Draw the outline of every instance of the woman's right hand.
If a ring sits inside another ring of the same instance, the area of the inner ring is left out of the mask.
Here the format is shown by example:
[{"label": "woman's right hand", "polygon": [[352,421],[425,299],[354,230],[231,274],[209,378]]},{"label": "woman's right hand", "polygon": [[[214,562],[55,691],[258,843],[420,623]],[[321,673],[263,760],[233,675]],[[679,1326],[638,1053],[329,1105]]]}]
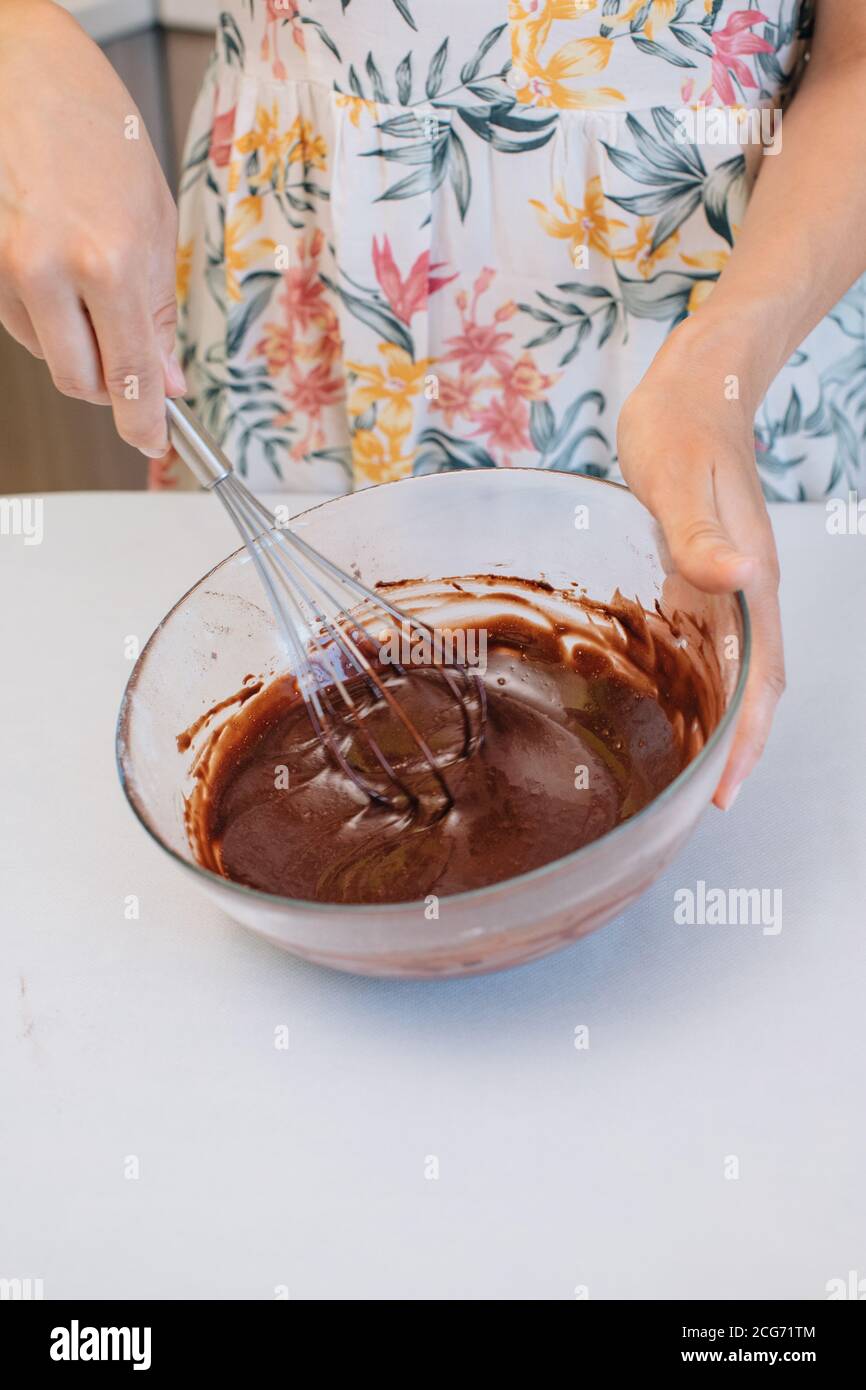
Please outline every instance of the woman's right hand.
[{"label": "woman's right hand", "polygon": [[0,321],[17,341],[46,361],[56,387],[66,395],[112,407],[119,435],[150,457],[161,457],[168,449],[163,397],[184,393],[183,374],[174,352],[176,317],[175,282],[176,209],[138,110],[108,61],[70,15],[47,0],[2,0],[0,7]]}]

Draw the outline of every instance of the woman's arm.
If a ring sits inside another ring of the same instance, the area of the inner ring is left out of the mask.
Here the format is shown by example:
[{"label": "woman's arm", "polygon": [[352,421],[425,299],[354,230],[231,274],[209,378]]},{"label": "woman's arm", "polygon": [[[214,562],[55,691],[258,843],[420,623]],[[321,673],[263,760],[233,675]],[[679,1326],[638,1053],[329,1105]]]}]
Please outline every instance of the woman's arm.
[{"label": "woman's arm", "polygon": [[[800,89],[782,121],[782,148],[778,155],[763,158],[745,218],[729,261],[707,301],[671,334],[621,412],[618,436],[620,464],[627,482],[660,521],[677,567],[697,586],[713,593],[743,588],[750,606],[754,638],[752,670],[731,758],[716,792],[716,803],[726,809],[762,752],[785,680],[778,598],[778,559],[755,465],[753,426],[755,413],[770,384],[796,347],[866,268],[866,4],[851,5],[850,0],[819,0],[811,57]],[[731,377],[738,378],[739,399],[725,388]]]},{"label": "woman's arm", "polygon": [[782,120],[782,147],[778,156],[764,157],[736,246],[709,300],[693,321],[707,330],[735,320],[746,376],[760,398],[796,347],[866,269],[866,4],[851,4],[849,0],[818,0],[813,48],[800,89]]},{"label": "woman's arm", "polygon": [[152,458],[167,452],[164,397],[183,391],[183,375],[173,355],[176,316],[175,295],[176,216],[173,202],[136,105],[106,59],[70,15],[47,0],[0,0],[0,323],[33,354],[46,360],[56,386],[67,395],[112,406],[119,434]]}]

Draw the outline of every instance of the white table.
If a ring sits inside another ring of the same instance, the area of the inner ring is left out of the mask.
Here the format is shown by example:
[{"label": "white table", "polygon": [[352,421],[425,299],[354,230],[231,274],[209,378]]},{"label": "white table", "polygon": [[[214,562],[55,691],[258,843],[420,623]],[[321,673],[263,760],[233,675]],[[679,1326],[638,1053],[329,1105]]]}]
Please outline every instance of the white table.
[{"label": "white table", "polygon": [[[194,495],[49,495],[41,546],[0,534],[0,767],[2,774],[0,1009],[0,1277],[42,1278],[46,1297],[273,1298],[278,1288],[295,1298],[573,1298],[579,1285],[592,1297],[824,1297],[827,1280],[866,1275],[864,1067],[866,736],[866,537],[827,535],[822,505],[777,507],[790,683],[765,760],[728,817],[711,810],[671,871],[616,923],[564,953],[507,974],[443,983],[382,982],[332,974],[296,961],[233,925],[148,840],[125,805],[114,770],[113,721],[131,663],[123,655],[126,636],[144,638],[176,597],[233,545],[228,522],[210,499]],[[782,888],[784,928],[675,926],[673,892],[700,879],[711,885]],[[125,920],[124,899],[138,894],[141,919]],[[589,1026],[589,1050],[574,1048],[577,1026]],[[279,1026],[289,1027],[289,1050],[274,1047]]]}]

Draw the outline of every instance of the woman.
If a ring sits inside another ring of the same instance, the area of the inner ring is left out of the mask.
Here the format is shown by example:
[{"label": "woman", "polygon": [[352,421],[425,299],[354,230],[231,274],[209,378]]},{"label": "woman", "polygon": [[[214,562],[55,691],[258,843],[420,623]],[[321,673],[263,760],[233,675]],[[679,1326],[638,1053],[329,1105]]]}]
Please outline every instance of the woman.
[{"label": "woman", "polygon": [[[193,119],[182,182],[177,284],[183,371],[175,354],[174,207],[130,98],[98,51],[49,0],[5,0],[0,13],[0,316],[11,334],[46,361],[61,391],[112,405],[120,434],[160,461],[167,450],[162,395],[186,391],[255,488],[336,490],[444,468],[534,464],[623,477],[659,520],[678,568],[706,591],[746,590],[756,631],[753,667],[737,738],[715,801],[727,808],[762,750],[784,681],[776,556],[763,496],[796,500],[856,488],[864,472],[866,201],[866,8],[837,0],[427,0],[233,0],[221,17],[216,52]],[[736,118],[760,108],[785,111],[780,123]],[[171,482],[171,460],[156,469]]]}]

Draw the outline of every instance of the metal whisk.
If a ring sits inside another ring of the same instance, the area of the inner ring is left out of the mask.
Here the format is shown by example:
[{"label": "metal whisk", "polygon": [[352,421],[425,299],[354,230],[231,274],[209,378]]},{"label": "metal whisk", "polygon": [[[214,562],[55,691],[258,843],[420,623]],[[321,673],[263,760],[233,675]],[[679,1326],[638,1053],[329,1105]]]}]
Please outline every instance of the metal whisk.
[{"label": "metal whisk", "polygon": [[[421,781],[432,778],[441,795],[435,814],[444,814],[454,802],[440,759],[433,754],[428,741],[387,686],[371,655],[380,649],[386,631],[397,632],[411,644],[420,639],[431,643],[436,635],[426,623],[397,607],[345,572],[292,531],[280,528],[274,515],[240,481],[222,450],[181,399],[166,400],[169,436],[174,447],[203,487],[216,493],[238,529],[264,587],[289,654],[295,679],[315,730],[347,777],[373,800],[403,811],[417,808],[418,796],[405,772],[397,770],[369,725],[370,714],[384,703],[408,735],[421,757]],[[486,709],[485,688],[479,677],[464,666],[449,664],[434,667],[460,712],[463,745],[445,761],[451,764],[474,753],[483,738]],[[383,785],[374,781],[351,757],[351,736],[357,736],[385,777]],[[408,677],[403,666],[392,662],[389,668],[402,678]],[[357,698],[364,690],[373,700]],[[369,628],[378,623],[376,639]]]}]

